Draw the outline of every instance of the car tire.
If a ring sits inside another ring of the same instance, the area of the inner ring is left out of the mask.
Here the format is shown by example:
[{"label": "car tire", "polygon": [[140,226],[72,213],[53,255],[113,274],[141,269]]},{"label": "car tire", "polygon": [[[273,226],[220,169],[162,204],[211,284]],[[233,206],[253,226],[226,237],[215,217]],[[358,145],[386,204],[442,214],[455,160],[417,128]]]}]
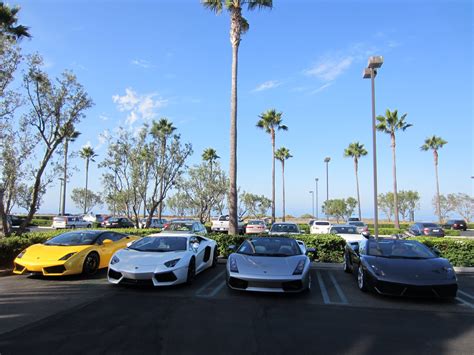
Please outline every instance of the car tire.
[{"label": "car tire", "polygon": [[196,274],[195,261],[194,257],[192,257],[189,263],[188,268],[186,283],[186,284],[191,285],[195,279]]},{"label": "car tire", "polygon": [[345,273],[351,273],[352,270],[351,269],[349,265],[349,263],[347,253],[345,253],[344,256],[343,269]]},{"label": "car tire", "polygon": [[357,276],[357,281],[358,287],[361,291],[366,292],[368,291],[367,282],[367,277],[362,266],[363,265],[359,265]]},{"label": "car tire", "polygon": [[99,256],[96,252],[92,252],[88,254],[84,260],[83,267],[83,274],[88,275],[94,275],[97,271],[99,267],[99,264],[100,260]]},{"label": "car tire", "polygon": [[218,257],[218,247],[216,244],[213,255],[212,263],[211,267],[213,268],[217,267]]}]

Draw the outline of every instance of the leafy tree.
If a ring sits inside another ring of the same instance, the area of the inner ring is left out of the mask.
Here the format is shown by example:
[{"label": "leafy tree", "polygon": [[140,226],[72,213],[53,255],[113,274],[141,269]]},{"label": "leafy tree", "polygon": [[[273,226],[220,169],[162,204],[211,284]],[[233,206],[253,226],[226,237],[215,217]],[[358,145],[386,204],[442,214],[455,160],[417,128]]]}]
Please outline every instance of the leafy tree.
[{"label": "leafy tree", "polygon": [[448,204],[451,209],[463,217],[468,223],[473,220],[474,216],[474,198],[464,193],[457,193],[455,194],[448,194],[447,196]]},{"label": "leafy tree", "polygon": [[378,195],[378,207],[383,211],[387,218],[390,223],[391,221],[395,210],[394,199],[394,195],[392,192],[388,192],[384,194],[383,193]]},{"label": "leafy tree", "polygon": [[94,158],[98,156],[95,152],[93,148],[90,146],[84,146],[79,153],[81,158],[86,160],[85,161],[85,195],[84,213],[85,214],[87,210],[87,203],[88,199],[87,197],[88,185],[88,181],[89,165],[91,161],[95,162]]},{"label": "leafy tree", "polygon": [[180,191],[178,191],[172,196],[167,199],[167,204],[168,208],[172,211],[174,215],[182,217],[186,216],[190,210],[189,203],[187,196],[184,192]]},{"label": "leafy tree", "polygon": [[91,211],[94,207],[98,205],[102,205],[103,201],[100,195],[86,189],[82,188],[76,188],[72,190],[71,198],[75,205],[79,208],[83,210],[85,214]]},{"label": "leafy tree", "polygon": [[347,199],[333,199],[325,201],[322,207],[323,213],[329,216],[336,218],[338,224],[340,219],[343,219],[351,215],[355,209],[357,205],[357,200],[351,197]]},{"label": "leafy tree", "polygon": [[355,198],[351,197],[350,197],[346,199],[347,211],[346,216],[346,220],[347,219],[352,216],[352,215],[354,211],[358,205],[358,202]]},{"label": "leafy tree", "polygon": [[356,179],[356,187],[357,193],[358,209],[359,219],[362,220],[360,201],[359,185],[358,172],[358,164],[360,158],[367,155],[367,151],[364,147],[364,145],[358,142],[354,142],[349,144],[348,148],[344,149],[344,157],[352,157],[354,162],[354,166]]},{"label": "leafy tree", "polygon": [[272,147],[272,223],[276,222],[275,221],[275,134],[277,130],[282,130],[287,131],[288,127],[282,123],[282,112],[277,112],[274,108],[259,115],[260,120],[257,123],[257,127],[263,129],[266,133],[270,134]]},{"label": "leafy tree", "polygon": [[440,221],[444,221],[448,219],[450,214],[453,210],[452,200],[448,199],[446,195],[439,195],[439,198],[436,194],[432,200],[432,204],[435,210],[435,213],[437,213],[439,217]]},{"label": "leafy tree", "polygon": [[438,150],[448,143],[448,142],[444,140],[440,137],[434,136],[426,138],[424,144],[419,148],[423,151],[433,150],[435,170],[436,183],[436,187],[437,213],[439,218],[439,222],[443,221],[441,210],[441,206],[439,186],[438,167],[438,162],[439,158],[438,154]]},{"label": "leafy tree", "polygon": [[387,108],[385,116],[378,116],[377,119],[378,123],[376,128],[379,131],[389,134],[391,139],[392,155],[393,188],[394,208],[394,220],[395,228],[400,228],[399,221],[398,201],[397,186],[396,163],[396,131],[404,131],[408,128],[412,126],[412,124],[409,124],[405,121],[407,114],[404,114],[400,117],[398,117],[398,110],[391,111]]},{"label": "leafy tree", "polygon": [[229,202],[229,235],[235,235],[238,233],[238,214],[237,167],[237,80],[238,58],[238,50],[242,34],[248,31],[249,25],[247,21],[242,15],[242,7],[246,6],[249,11],[259,8],[272,8],[272,0],[201,0],[203,6],[218,14],[225,8],[229,13],[231,21],[230,28],[230,39],[232,47],[232,69],[231,92],[231,107],[230,140],[230,162],[229,175],[230,181]]},{"label": "leafy tree", "polygon": [[244,192],[240,195],[241,207],[239,213],[239,217],[242,218],[246,215],[251,217],[258,218],[264,217],[271,206],[271,200],[263,195],[260,195]]},{"label": "leafy tree", "polygon": [[418,192],[409,190],[407,191],[402,190],[398,192],[399,211],[401,215],[404,220],[411,220],[414,215],[414,211],[419,208],[419,203],[420,197]]},{"label": "leafy tree", "polygon": [[282,219],[284,223],[285,221],[285,215],[286,217],[285,210],[285,161],[290,158],[293,157],[288,149],[284,147],[280,147],[275,153],[275,158],[281,162],[282,166],[282,197],[283,210]]}]

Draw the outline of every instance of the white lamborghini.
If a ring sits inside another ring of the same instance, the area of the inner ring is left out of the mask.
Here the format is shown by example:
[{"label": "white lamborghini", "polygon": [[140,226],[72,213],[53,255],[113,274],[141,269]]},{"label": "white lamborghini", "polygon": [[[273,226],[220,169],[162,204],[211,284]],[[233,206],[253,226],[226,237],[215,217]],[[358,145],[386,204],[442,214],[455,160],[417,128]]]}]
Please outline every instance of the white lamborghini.
[{"label": "white lamborghini", "polygon": [[183,283],[192,283],[196,275],[208,268],[216,266],[218,254],[217,244],[214,240],[194,234],[181,235],[161,233],[145,237],[134,242],[126,248],[116,252],[110,261],[108,271],[108,282],[115,284],[140,284],[156,286],[168,286]]}]

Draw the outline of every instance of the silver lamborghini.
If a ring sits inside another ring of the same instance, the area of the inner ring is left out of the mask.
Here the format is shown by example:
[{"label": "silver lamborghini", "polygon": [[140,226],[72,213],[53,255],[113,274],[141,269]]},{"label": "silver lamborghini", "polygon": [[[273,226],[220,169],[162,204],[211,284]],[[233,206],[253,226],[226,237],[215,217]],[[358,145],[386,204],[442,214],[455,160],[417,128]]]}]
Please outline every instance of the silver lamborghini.
[{"label": "silver lamborghini", "polygon": [[229,256],[226,268],[226,279],[228,287],[232,289],[239,290],[263,292],[298,292],[309,290],[311,286],[310,265],[310,260],[306,254],[308,252],[314,252],[313,248],[306,248],[305,244],[301,241],[285,237],[254,237],[244,241],[237,250]]}]

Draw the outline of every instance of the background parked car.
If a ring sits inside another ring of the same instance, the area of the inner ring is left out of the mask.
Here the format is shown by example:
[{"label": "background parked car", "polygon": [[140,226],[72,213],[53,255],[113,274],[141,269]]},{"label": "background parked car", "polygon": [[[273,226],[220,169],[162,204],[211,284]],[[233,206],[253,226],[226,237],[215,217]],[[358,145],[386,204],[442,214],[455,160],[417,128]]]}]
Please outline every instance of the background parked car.
[{"label": "background parked car", "polygon": [[133,222],[129,219],[125,217],[111,217],[102,223],[102,227],[109,228],[131,228],[135,226]]},{"label": "background parked car", "polygon": [[101,223],[104,221],[105,217],[105,215],[101,214],[87,214],[83,216],[83,220],[94,223]]},{"label": "background parked car", "polygon": [[[150,222],[150,228],[163,228],[166,223],[168,222],[166,219],[152,218]],[[139,221],[139,228],[145,228],[146,224],[148,218],[141,218]]]},{"label": "background parked car", "polygon": [[316,220],[318,221],[314,221],[310,229],[310,234],[325,234],[329,233],[330,227],[331,227],[331,223],[328,221],[320,220]]},{"label": "background parked car", "polygon": [[445,233],[443,229],[439,225],[435,223],[418,222],[414,224],[408,229],[408,233],[412,236],[425,236],[444,237]]},{"label": "background parked car", "polygon": [[270,237],[271,236],[277,236],[294,235],[301,234],[300,230],[297,224],[293,223],[281,222],[283,223],[274,223],[271,228],[269,232]]},{"label": "background parked car", "polygon": [[368,226],[364,222],[358,221],[348,221],[347,225],[351,225],[356,227],[358,233],[360,233],[368,231]]},{"label": "background parked car", "polygon": [[329,233],[337,235],[344,239],[347,242],[355,242],[361,240],[365,238],[361,235],[362,234],[357,232],[357,227],[349,224],[336,224],[331,226]]},{"label": "background parked car", "polygon": [[461,230],[466,231],[467,229],[467,225],[466,221],[458,219],[450,219],[452,220],[448,220],[443,226],[443,228],[448,229],[457,230]]},{"label": "background parked car", "polygon": [[182,221],[171,221],[170,223],[166,224],[162,231],[165,233],[170,233],[191,234],[189,233],[205,236],[208,234],[205,226],[198,221],[190,220],[186,220]]},{"label": "background parked car", "polygon": [[[221,215],[223,216],[219,216],[218,220],[212,221],[212,223],[211,230],[215,232],[228,232],[229,228],[229,215]],[[239,220],[238,223],[238,232],[242,234],[243,233],[245,228],[243,220]]]},{"label": "background parked car", "polygon": [[268,232],[267,225],[266,227],[265,221],[261,220],[249,220],[247,223],[245,231],[246,234],[259,234],[263,233]]},{"label": "background parked car", "polygon": [[57,216],[53,218],[52,228],[57,229],[80,228],[90,228],[92,227],[92,223],[84,220],[81,216]]}]

